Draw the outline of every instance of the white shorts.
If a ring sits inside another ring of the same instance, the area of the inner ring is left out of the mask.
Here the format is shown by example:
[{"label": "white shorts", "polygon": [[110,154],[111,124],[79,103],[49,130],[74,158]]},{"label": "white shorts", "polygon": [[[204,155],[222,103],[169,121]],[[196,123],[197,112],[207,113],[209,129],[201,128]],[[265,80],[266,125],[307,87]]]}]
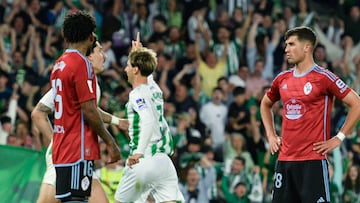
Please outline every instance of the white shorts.
[{"label": "white shorts", "polygon": [[115,200],[122,202],[145,202],[145,201],[149,194],[152,194],[156,202],[162,202],[174,200],[184,202],[184,199],[178,185],[178,179],[177,175],[176,170],[170,158],[166,154],[162,153],[158,153],[153,156],[149,156],[144,158],[140,158],[139,163],[135,164],[130,168],[126,165],[124,172],[117,189],[115,195]]},{"label": "white shorts", "polygon": [[[46,165],[47,165],[46,169],[42,182],[43,183],[49,184],[55,187],[56,183],[56,172],[55,168],[53,164],[52,157],[52,141],[50,142],[45,155]],[[97,179],[98,181],[99,177],[94,173],[93,174],[93,179]]]},{"label": "white shorts", "polygon": [[46,162],[47,168],[46,166],[46,171],[44,175],[42,183],[44,183],[52,185],[55,187],[56,179],[56,173],[52,160],[52,151],[51,153],[52,147],[52,141],[51,141],[48,147],[45,156]]}]

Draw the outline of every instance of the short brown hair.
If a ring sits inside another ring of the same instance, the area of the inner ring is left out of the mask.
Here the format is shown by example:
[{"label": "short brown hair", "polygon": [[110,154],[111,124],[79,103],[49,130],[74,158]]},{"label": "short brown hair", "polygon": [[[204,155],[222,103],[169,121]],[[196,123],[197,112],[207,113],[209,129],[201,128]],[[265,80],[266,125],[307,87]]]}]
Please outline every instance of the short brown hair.
[{"label": "short brown hair", "polygon": [[296,27],[289,30],[285,33],[285,40],[286,40],[291,36],[297,36],[300,42],[301,41],[309,41],[314,48],[317,43],[317,38],[315,33],[311,28],[304,26],[299,26],[301,27]]},{"label": "short brown hair", "polygon": [[130,63],[132,67],[138,67],[142,76],[148,76],[154,72],[156,68],[158,63],[157,59],[156,54],[153,50],[143,47],[139,48],[138,48],[131,51],[129,55],[129,63]]}]

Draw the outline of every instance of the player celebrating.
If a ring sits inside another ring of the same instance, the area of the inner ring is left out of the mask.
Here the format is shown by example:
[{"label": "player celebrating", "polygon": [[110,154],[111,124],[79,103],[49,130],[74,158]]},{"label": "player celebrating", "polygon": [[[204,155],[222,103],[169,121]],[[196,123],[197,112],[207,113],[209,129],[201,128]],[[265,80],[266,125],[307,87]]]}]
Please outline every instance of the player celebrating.
[{"label": "player celebrating", "polygon": [[133,41],[133,46],[125,70],[128,77],[128,81],[132,84],[133,88],[129,95],[129,101],[126,106],[127,118],[129,122],[129,131],[131,152],[128,158],[124,173],[121,179],[115,195],[116,202],[145,202],[149,193],[153,196],[156,202],[170,202],[183,201],[183,197],[179,189],[177,173],[173,164],[169,157],[173,152],[173,144],[168,125],[163,115],[163,97],[162,92],[151,76],[157,66],[157,60],[156,55],[152,50],[141,47],[140,38],[138,32],[136,41]]}]

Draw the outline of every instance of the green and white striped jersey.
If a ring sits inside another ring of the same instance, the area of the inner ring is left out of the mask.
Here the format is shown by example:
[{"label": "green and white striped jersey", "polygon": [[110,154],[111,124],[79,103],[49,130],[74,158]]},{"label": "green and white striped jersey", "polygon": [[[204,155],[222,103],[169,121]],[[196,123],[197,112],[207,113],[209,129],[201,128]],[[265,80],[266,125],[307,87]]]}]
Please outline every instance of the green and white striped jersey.
[{"label": "green and white striped jersey", "polygon": [[126,117],[129,122],[129,130],[131,155],[138,153],[143,154],[146,156],[155,154],[156,153],[166,153],[172,156],[173,152],[173,142],[169,127],[164,117],[163,112],[164,101],[162,91],[153,79],[149,76],[148,83],[139,86],[133,89],[130,93],[128,102],[126,106]]}]

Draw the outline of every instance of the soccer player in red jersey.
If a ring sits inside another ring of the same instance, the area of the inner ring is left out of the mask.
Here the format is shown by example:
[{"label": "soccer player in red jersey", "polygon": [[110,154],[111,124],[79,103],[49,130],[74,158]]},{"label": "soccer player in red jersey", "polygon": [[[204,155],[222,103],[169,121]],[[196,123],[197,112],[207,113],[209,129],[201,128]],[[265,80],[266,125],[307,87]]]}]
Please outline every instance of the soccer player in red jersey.
[{"label": "soccer player in red jersey", "polygon": [[[53,136],[53,131],[51,123],[49,121],[48,114],[52,114],[54,109],[54,101],[53,97],[54,95],[51,88],[40,100],[31,113],[31,117],[34,124],[42,134],[46,136],[51,140]],[[45,156],[47,166],[40,189],[38,198],[37,203],[56,203],[61,202],[55,198],[55,194],[56,174],[54,166],[52,160],[52,140],[47,149]],[[95,74],[102,73],[104,66],[104,62],[106,57],[102,50],[102,47],[98,41],[96,41],[93,46],[93,51],[88,57],[90,60],[94,69]],[[109,201],[103,188],[97,176],[95,174],[93,177],[91,192],[91,195],[89,199],[89,203],[108,203]],[[121,130],[128,130],[128,121],[124,119],[121,119],[104,111],[98,107],[98,109],[102,117],[104,122],[110,124],[118,126]],[[101,90],[99,85],[97,85],[97,91],[100,94],[97,94],[97,103],[99,103]]]},{"label": "soccer player in red jersey", "polygon": [[[326,154],[341,144],[346,135],[350,134],[360,117],[360,99],[357,93],[348,87],[338,76],[314,63],[313,56],[313,50],[317,41],[315,33],[309,27],[297,27],[287,31],[285,35],[285,51],[288,63],[294,65],[294,67],[281,73],[274,79],[270,89],[264,96],[261,103],[261,114],[270,148],[272,154],[279,152],[274,181],[273,202],[279,203],[316,202],[330,202],[330,191],[327,158]],[[330,119],[334,96],[349,107],[347,119],[336,136],[330,137]],[[275,132],[271,108],[273,104],[281,99],[283,105],[282,133],[280,138]]]},{"label": "soccer player in red jersey", "polygon": [[56,198],[64,202],[87,202],[88,197],[90,196],[94,162],[94,160],[100,158],[100,153],[98,141],[98,134],[108,146],[108,150],[110,157],[110,162],[114,162],[120,159],[120,151],[114,139],[106,129],[100,114],[97,110],[96,95],[96,78],[89,59],[86,57],[86,53],[91,51],[93,44],[96,39],[94,33],[96,26],[94,18],[90,14],[80,11],[69,13],[65,18],[63,26],[63,34],[68,47],[64,53],[56,61],[50,77],[54,96],[55,109],[54,114],[54,123],[53,152],[52,157],[56,172]]}]

